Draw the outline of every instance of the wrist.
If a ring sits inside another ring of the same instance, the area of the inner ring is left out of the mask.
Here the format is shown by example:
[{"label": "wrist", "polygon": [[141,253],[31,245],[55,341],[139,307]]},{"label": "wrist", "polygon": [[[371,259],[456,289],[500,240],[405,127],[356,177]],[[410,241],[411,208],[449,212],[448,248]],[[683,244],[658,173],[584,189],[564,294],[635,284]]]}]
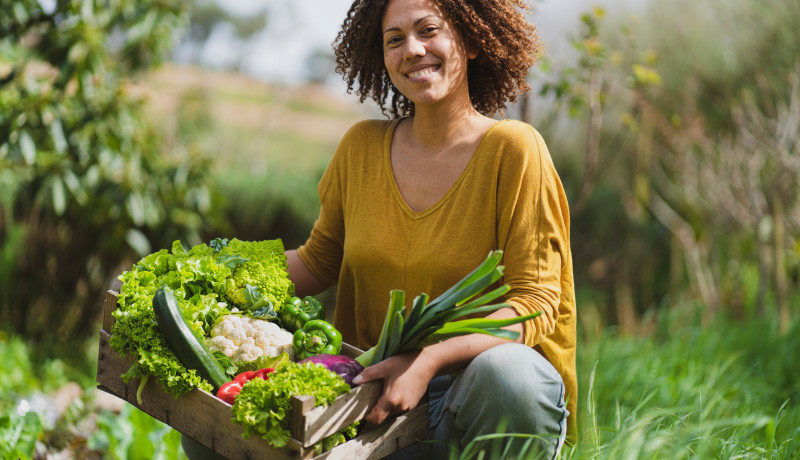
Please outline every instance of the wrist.
[{"label": "wrist", "polygon": [[424,375],[430,380],[437,376],[441,368],[441,363],[432,347],[428,346],[416,352],[416,356],[414,360],[415,365],[419,370]]}]

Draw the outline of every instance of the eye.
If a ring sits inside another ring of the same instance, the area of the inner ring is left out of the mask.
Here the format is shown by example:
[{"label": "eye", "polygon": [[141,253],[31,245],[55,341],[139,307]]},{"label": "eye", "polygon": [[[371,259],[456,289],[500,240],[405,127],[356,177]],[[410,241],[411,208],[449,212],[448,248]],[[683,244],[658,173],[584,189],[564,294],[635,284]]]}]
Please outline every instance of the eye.
[{"label": "eye", "polygon": [[422,34],[430,34],[434,33],[439,29],[435,26],[431,25],[423,28],[421,31]]},{"label": "eye", "polygon": [[402,42],[402,37],[401,37],[397,35],[395,35],[388,37],[385,41],[385,46],[394,46]]}]

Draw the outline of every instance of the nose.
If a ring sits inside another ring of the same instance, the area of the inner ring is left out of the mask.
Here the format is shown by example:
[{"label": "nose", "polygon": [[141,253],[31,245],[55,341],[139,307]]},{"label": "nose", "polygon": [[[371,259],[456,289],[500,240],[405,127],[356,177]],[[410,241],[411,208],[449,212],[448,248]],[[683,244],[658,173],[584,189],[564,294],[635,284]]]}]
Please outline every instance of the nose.
[{"label": "nose", "polygon": [[411,35],[406,38],[404,49],[404,54],[403,56],[405,60],[409,60],[426,54],[425,46],[423,42],[415,37],[416,36]]}]

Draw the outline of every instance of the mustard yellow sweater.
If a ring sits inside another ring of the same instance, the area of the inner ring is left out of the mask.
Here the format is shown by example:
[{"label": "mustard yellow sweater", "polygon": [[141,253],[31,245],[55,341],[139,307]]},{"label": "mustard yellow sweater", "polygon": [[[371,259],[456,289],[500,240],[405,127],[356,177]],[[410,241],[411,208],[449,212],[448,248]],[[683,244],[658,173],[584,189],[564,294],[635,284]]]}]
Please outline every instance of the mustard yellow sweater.
[{"label": "mustard yellow sweater", "polygon": [[318,280],[330,285],[338,282],[335,324],[347,342],[366,350],[378,341],[392,289],[405,290],[407,302],[423,292],[435,298],[484,261],[490,250],[503,249],[504,280],[512,288],[505,298],[521,315],[540,310],[543,314],[524,323],[524,342],[542,353],[560,373],[565,383],[569,415],[568,426],[570,440],[575,440],[577,391],[575,354],[576,340],[576,319],[572,260],[569,239],[569,212],[566,196],[543,139],[529,124],[511,120],[499,121],[486,133],[465,170],[442,199],[426,210],[415,212],[404,202],[392,174],[389,148],[398,120],[369,120],[355,124],[343,137],[318,187],[322,210],[306,243],[297,250],[301,259]]}]

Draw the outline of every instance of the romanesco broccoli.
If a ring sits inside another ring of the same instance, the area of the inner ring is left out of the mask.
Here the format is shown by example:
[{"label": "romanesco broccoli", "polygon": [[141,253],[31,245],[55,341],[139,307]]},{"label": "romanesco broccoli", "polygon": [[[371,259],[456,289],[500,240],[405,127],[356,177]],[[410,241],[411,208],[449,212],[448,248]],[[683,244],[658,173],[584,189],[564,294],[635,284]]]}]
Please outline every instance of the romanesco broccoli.
[{"label": "romanesco broccoli", "polygon": [[246,290],[248,285],[253,286],[271,302],[275,311],[279,312],[281,307],[294,293],[294,285],[290,280],[286,270],[288,266],[282,241],[279,239],[259,241],[242,241],[234,238],[228,242],[226,246],[219,248],[219,257],[232,256],[238,256],[249,260],[234,268],[232,277],[226,279],[225,298],[233,305],[243,307],[246,303]]}]

